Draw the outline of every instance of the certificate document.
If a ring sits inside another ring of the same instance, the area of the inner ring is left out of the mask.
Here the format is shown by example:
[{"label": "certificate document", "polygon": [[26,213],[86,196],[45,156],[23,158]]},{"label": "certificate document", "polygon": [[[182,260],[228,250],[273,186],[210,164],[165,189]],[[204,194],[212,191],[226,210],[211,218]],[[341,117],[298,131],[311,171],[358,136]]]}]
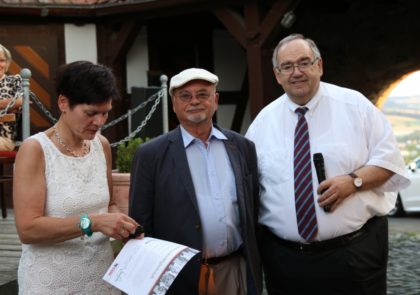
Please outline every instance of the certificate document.
[{"label": "certificate document", "polygon": [[107,271],[103,279],[126,293],[132,295],[165,294],[169,287],[181,270],[192,257],[196,255],[199,251],[186,246],[154,238],[146,237],[142,239],[132,239],[127,242]]}]

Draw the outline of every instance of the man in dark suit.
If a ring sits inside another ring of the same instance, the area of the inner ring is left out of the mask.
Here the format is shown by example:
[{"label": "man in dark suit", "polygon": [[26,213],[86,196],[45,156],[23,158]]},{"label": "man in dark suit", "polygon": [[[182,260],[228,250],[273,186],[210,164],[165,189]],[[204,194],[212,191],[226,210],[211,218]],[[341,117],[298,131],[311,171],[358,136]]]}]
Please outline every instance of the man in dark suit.
[{"label": "man in dark suit", "polygon": [[257,219],[259,199],[259,190],[256,154],[254,144],[237,133],[219,128],[213,125],[212,118],[218,106],[219,95],[216,91],[218,80],[217,76],[203,69],[192,68],[183,71],[171,78],[169,92],[172,99],[173,109],[180,123],[177,128],[142,145],[136,153],[132,166],[129,211],[131,217],[144,226],[146,236],[153,237],[178,243],[200,250],[200,254],[192,259],[180,273],[168,291],[168,294],[260,294],[262,289],[260,260],[257,248]]}]

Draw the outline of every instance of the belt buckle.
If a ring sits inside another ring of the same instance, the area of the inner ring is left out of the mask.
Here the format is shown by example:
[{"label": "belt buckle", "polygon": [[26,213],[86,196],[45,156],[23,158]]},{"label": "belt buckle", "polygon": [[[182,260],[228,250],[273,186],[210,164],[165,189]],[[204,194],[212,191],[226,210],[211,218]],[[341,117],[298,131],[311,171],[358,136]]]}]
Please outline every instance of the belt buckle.
[{"label": "belt buckle", "polygon": [[310,254],[314,253],[313,249],[310,249],[310,244],[305,244],[299,243],[298,248],[298,252],[301,254]]},{"label": "belt buckle", "polygon": [[298,251],[302,254],[307,254],[308,252],[308,250],[306,248],[304,244],[300,243],[299,243],[298,247]]}]

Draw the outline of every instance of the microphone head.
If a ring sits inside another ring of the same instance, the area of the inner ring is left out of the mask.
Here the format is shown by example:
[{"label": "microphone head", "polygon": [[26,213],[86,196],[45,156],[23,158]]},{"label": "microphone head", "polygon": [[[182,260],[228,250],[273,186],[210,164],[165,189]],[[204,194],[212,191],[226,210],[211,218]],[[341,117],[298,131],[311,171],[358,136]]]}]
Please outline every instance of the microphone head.
[{"label": "microphone head", "polygon": [[322,161],[323,163],[324,159],[322,153],[315,153],[314,155],[313,153],[313,158],[314,162],[320,162]]}]

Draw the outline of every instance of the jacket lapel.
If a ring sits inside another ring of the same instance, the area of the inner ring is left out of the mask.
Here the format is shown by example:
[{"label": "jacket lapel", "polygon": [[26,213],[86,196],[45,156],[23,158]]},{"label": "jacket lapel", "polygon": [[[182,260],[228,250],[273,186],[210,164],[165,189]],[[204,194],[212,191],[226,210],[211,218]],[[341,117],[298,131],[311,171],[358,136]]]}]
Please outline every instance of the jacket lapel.
[{"label": "jacket lapel", "polygon": [[243,184],[244,178],[243,179],[244,173],[242,170],[241,160],[242,162],[246,159],[241,159],[241,155],[236,143],[232,139],[230,135],[221,130],[225,135],[228,139],[224,141],[225,146],[228,156],[230,160],[233,171],[235,177],[237,197],[239,212],[241,221],[241,224],[245,224],[245,213],[244,192],[244,182]]},{"label": "jacket lapel", "polygon": [[188,193],[188,195],[195,209],[199,212],[196,197],[195,191],[187,159],[185,149],[182,138],[180,127],[179,126],[174,130],[172,131],[168,138],[170,142],[169,149],[172,159],[174,163],[176,173],[179,174],[179,178],[180,178]]}]

